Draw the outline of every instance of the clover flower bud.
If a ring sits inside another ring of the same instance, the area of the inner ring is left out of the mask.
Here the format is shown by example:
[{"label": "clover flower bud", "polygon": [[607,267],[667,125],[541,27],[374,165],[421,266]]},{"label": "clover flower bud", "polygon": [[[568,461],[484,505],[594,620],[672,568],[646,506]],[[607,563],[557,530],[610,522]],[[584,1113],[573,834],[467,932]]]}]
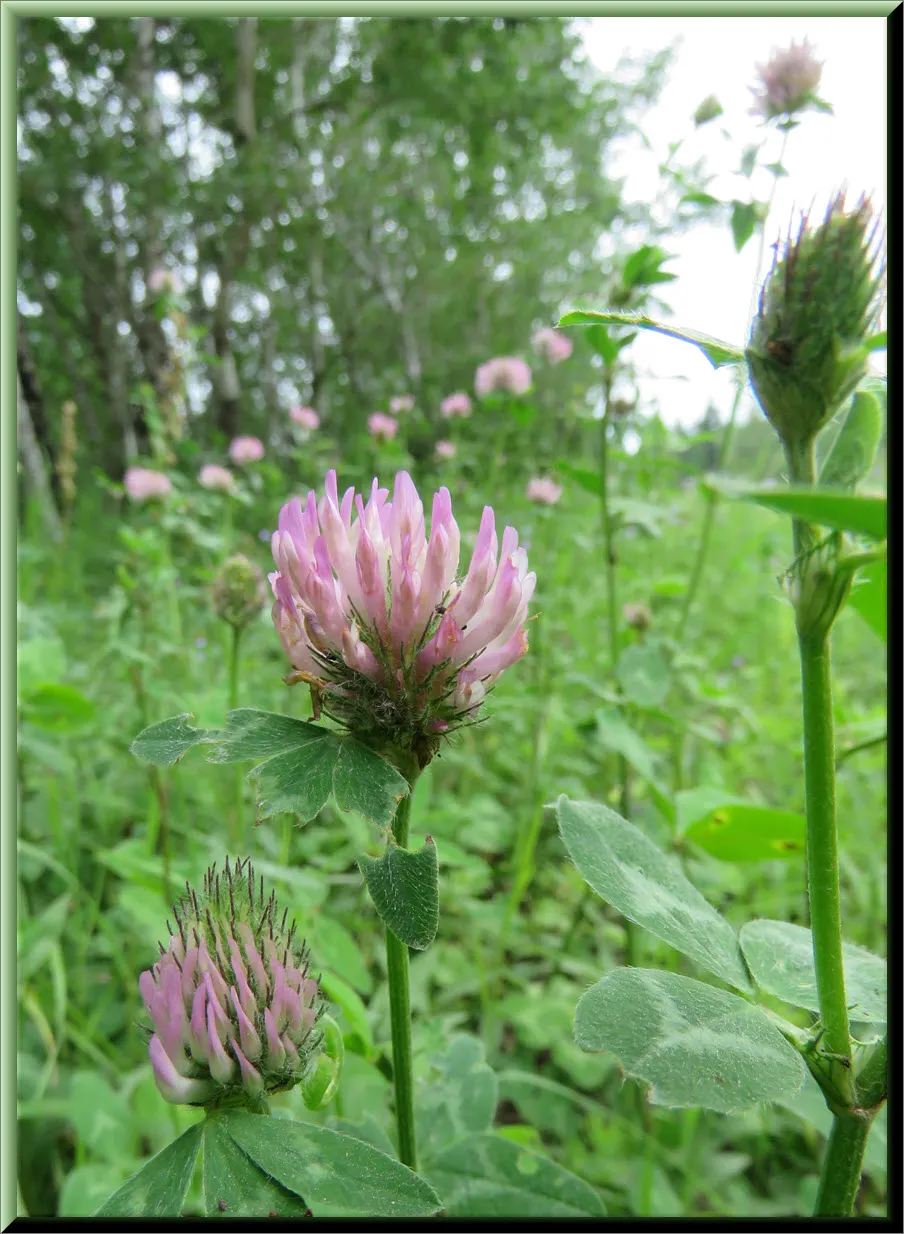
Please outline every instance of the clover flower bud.
[{"label": "clover flower bud", "polygon": [[263,572],[244,555],[238,554],[229,558],[220,568],[214,580],[212,592],[214,609],[220,618],[235,628],[240,629],[248,625],[264,607],[267,597],[267,585]]},{"label": "clover flower bud", "polygon": [[140,502],[151,499],[167,497],[172,491],[172,484],[168,476],[163,473],[140,467],[129,467],[125,473],[123,484],[130,499],[135,502]]},{"label": "clover flower bud", "polygon": [[392,397],[389,402],[389,413],[394,416],[412,411],[415,405],[415,401],[413,396],[407,395]]},{"label": "clover flower bud", "polygon": [[198,477],[199,484],[206,489],[223,491],[228,492],[233,490],[235,486],[235,478],[232,472],[218,464],[210,463],[203,466],[200,471]]},{"label": "clover flower bud", "polygon": [[752,385],[765,414],[791,455],[813,440],[866,373],[868,354],[865,343],[878,315],[882,270],[876,270],[875,230],[870,230],[871,207],[864,197],[850,213],[845,213],[843,195],[834,198],[822,223],[814,227],[804,217],[796,239],[787,241],[783,255],[777,258],[762,290],[746,353]]},{"label": "clover flower bud", "polygon": [[293,423],[308,431],[313,431],[319,428],[320,420],[318,413],[314,409],[297,405],[291,408],[289,412],[289,416]]},{"label": "clover flower bud", "polygon": [[370,435],[376,439],[382,441],[389,440],[395,437],[398,431],[398,423],[393,417],[384,413],[377,412],[370,415],[367,422]]},{"label": "clover flower bud", "polygon": [[239,436],[232,440],[229,449],[230,460],[239,465],[260,461],[263,457],[265,452],[263,443],[257,438],[249,436]]},{"label": "clover flower bud", "polygon": [[465,392],[457,392],[447,396],[440,404],[440,413],[444,418],[461,417],[469,417],[472,410],[471,398]]},{"label": "clover flower bud", "polygon": [[540,504],[551,505],[557,504],[563,493],[563,487],[550,478],[546,477],[533,477],[526,486],[526,496],[529,501]]},{"label": "clover flower bud", "polygon": [[455,457],[457,452],[455,443],[447,440],[441,440],[436,443],[435,450],[435,455],[438,460],[449,460]]},{"label": "clover flower bud", "polygon": [[623,605],[622,612],[627,625],[639,633],[644,633],[650,628],[653,622],[653,615],[649,607],[643,603],[627,603]]},{"label": "clover flower bud", "polygon": [[230,865],[228,858],[222,876],[214,865],[208,869],[200,896],[188,885],[173,910],[176,925],[155,964],[141,975],[139,989],[152,1025],[148,1050],[157,1086],[164,1099],[172,1103],[209,1106],[238,1101],[254,1107],[266,1094],[292,1087],[316,1070],[321,1035],[317,1025],[323,1011],[318,982],[308,976],[309,960],[305,945],[295,938],[295,923],[287,929],[287,912],[280,914],[274,896],[264,897],[263,880],[257,883],[249,859]]},{"label": "clover flower bud", "polygon": [[283,507],[271,546],[278,570],[269,576],[274,594],[273,621],[293,669],[317,680],[324,710],[373,745],[413,751],[423,767],[435,755],[441,737],[471,719],[500,673],[527,651],[526,617],[536,581],[514,528],[507,527],[498,542],[493,509],[485,506],[471,562],[463,578],[459,571],[460,533],[445,486],[434,495],[429,538],[426,529],[423,504],[407,471],[396,474],[393,496],[374,479],[368,502],[350,487],[340,500],[335,471],[329,471],[320,503],[313,491]]},{"label": "clover flower bud", "polygon": [[497,357],[478,367],[475,376],[475,390],[479,398],[483,398],[495,391],[502,390],[517,395],[523,395],[531,389],[532,377],[530,368],[523,359],[512,357]]},{"label": "clover flower bud", "polygon": [[800,46],[793,42],[789,48],[782,50],[774,50],[767,64],[758,66],[759,86],[751,88],[756,99],[750,114],[763,116],[767,120],[783,117],[789,118],[810,106],[821,106],[815,96],[821,77],[822,65],[813,55],[808,42],[805,38]]},{"label": "clover flower bud", "polygon": [[572,355],[573,344],[570,338],[555,329],[547,327],[539,330],[532,337],[532,345],[536,351],[544,356],[550,365],[556,365],[568,359]]}]

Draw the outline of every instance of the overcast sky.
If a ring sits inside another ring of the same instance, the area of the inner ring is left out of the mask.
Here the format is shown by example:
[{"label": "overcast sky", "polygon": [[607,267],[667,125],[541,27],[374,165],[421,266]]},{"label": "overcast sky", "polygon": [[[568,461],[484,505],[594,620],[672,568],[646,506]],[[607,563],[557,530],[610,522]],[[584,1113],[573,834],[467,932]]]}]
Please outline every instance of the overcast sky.
[{"label": "overcast sky", "polygon": [[[659,102],[649,111],[643,130],[653,149],[645,152],[635,138],[621,150],[614,170],[626,178],[626,197],[640,201],[656,189],[657,168],[670,142],[686,139],[678,157],[688,164],[703,155],[710,170],[718,174],[708,190],[721,199],[768,198],[773,179],[762,170],[749,182],[734,175],[745,146],[767,139],[761,162],[776,159],[782,136],[750,115],[757,65],[767,61],[772,50],[807,38],[817,58],[825,63],[818,94],[833,106],[834,115],[806,112],[799,127],[792,131],[783,163],[790,175],[778,181],[773,209],[766,227],[766,263],[772,258],[768,247],[788,225],[794,211],[815,202],[818,211],[844,183],[853,198],[865,190],[884,211],[886,187],[886,23],[884,18],[770,17],[673,17],[597,17],[586,22],[585,43],[589,57],[602,71],[613,71],[622,55],[658,51],[678,40],[677,54]],[[737,255],[728,226],[706,224],[664,246],[678,256],[667,268],[680,276],[663,291],[673,310],[672,321],[735,343],[744,342],[756,280],[757,243],[755,238]],[[733,389],[728,369],[714,372],[698,350],[647,332],[632,347],[642,374],[645,402],[655,398],[667,423],[697,421],[711,399],[727,415]],[[691,119],[700,102],[714,93],[725,113],[696,131]]]}]

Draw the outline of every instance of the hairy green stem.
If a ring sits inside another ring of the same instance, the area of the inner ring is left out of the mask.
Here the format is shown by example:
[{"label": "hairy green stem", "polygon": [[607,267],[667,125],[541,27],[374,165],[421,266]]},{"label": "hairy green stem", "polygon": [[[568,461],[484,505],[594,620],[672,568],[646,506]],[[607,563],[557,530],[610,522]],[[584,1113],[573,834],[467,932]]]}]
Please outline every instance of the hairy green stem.
[{"label": "hairy green stem", "polygon": [[836,1114],[828,1140],[814,1215],[844,1217],[852,1215],[859,1190],[865,1148],[874,1116],[874,1111],[852,1110]]},{"label": "hairy green stem", "polygon": [[[399,1158],[401,1162],[413,1170],[417,1170],[417,1158],[413,1095],[413,1078],[408,946],[386,928],[386,949],[390,1010],[395,1109]],[[393,838],[400,847],[407,848],[412,799],[416,775],[408,774],[410,791],[399,804],[392,827]]]},{"label": "hairy green stem", "polygon": [[[852,1049],[843,968],[838,853],[835,801],[835,767],[830,650],[827,636],[812,638],[800,636],[800,653],[802,680],[804,740],[804,765],[807,825],[807,869],[811,927],[821,1022],[824,1028],[823,1047],[825,1052],[851,1059]],[[848,1071],[846,1084],[842,1076],[842,1092],[853,1102],[853,1085]]]},{"label": "hairy green stem", "polygon": [[[610,672],[614,675],[620,649],[618,623],[617,562],[614,531],[609,502],[609,466],[608,431],[611,420],[611,399],[615,373],[609,368],[604,383],[604,413],[601,420],[599,470],[600,513],[607,582],[607,607]],[[620,755],[618,759],[619,796],[621,815],[627,819],[629,808],[629,767],[626,759]],[[635,965],[638,952],[637,927],[630,920],[624,919],[627,964]]]},{"label": "hairy green stem", "polygon": [[[232,842],[237,857],[244,841],[243,795],[245,770],[241,764],[236,763],[234,770],[234,786],[232,832]],[[231,641],[229,668],[229,712],[238,708],[239,686],[240,650],[243,628],[234,624],[231,628]]]}]

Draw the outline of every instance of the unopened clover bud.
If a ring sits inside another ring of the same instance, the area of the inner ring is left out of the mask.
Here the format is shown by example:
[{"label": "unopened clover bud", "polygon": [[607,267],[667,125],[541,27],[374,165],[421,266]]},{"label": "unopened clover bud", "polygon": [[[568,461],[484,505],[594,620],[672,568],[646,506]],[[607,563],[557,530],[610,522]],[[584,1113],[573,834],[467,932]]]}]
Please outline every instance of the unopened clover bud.
[{"label": "unopened clover bud", "polygon": [[820,487],[853,491],[859,483],[869,475],[875,461],[883,430],[883,415],[879,399],[870,391],[857,391],[833,446],[821,469],[819,479]]},{"label": "unopened clover bud", "polygon": [[287,927],[287,912],[280,913],[273,894],[265,898],[262,878],[258,884],[250,861],[227,862],[221,875],[214,864],[208,869],[200,895],[189,886],[174,907],[175,930],[167,923],[171,938],[151,970],[142,973],[138,986],[152,1024],[149,1053],[157,1086],[163,1098],[171,1103],[210,1106],[239,1103],[255,1109],[267,1094],[295,1086],[316,1070],[322,1008],[318,982],[308,975],[309,959],[303,941],[296,939],[294,922]]},{"label": "unopened clover bud", "polygon": [[746,354],[752,385],[764,412],[777,432],[790,458],[808,446],[862,379],[866,371],[868,352],[865,345],[877,316],[882,272],[877,268],[871,207],[864,197],[853,211],[846,213],[841,194],[833,200],[822,223],[812,227],[805,217],[795,240],[789,240],[763,286]]},{"label": "unopened clover bud", "polygon": [[625,621],[630,627],[642,633],[649,629],[653,621],[653,615],[648,606],[642,603],[626,603],[622,610]]},{"label": "unopened clover bud", "polygon": [[244,555],[238,554],[229,558],[221,567],[213,582],[213,600],[215,611],[220,618],[235,628],[241,629],[248,625],[262,609],[267,599],[266,581],[262,571]]},{"label": "unopened clover bud", "polygon": [[786,577],[790,597],[795,610],[796,623],[800,635],[805,638],[821,639],[827,635],[851,588],[853,573],[842,568],[842,538],[840,533],[834,533],[799,558],[792,566]]}]

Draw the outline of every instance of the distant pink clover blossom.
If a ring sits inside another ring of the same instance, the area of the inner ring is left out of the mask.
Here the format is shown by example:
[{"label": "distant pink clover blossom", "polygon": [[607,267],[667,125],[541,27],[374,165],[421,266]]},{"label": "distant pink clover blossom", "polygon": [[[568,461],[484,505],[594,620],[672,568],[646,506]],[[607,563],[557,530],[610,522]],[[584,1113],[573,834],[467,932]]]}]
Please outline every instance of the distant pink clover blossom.
[{"label": "distant pink clover blossom", "polygon": [[532,377],[530,368],[525,361],[514,357],[497,357],[478,367],[475,376],[475,390],[478,396],[482,398],[495,391],[503,390],[516,395],[522,395],[531,389]]},{"label": "distant pink clover blossom", "polygon": [[550,365],[555,365],[563,362],[571,356],[573,349],[573,344],[570,338],[555,329],[547,327],[539,330],[532,336],[532,344],[535,350],[544,356]]},{"label": "distant pink clover blossom", "polygon": [[756,100],[750,114],[763,116],[767,120],[783,116],[790,116],[805,109],[811,102],[821,79],[822,63],[816,60],[806,38],[800,46],[793,42],[789,48],[782,50],[774,49],[766,65],[758,65],[759,85],[751,88]]},{"label": "distant pink clover blossom", "polygon": [[320,502],[311,490],[304,502],[296,497],[282,508],[271,548],[278,570],[269,576],[274,593],[273,620],[289,661],[297,671],[312,674],[323,682],[333,714],[356,716],[356,699],[374,699],[373,685],[355,687],[357,674],[382,687],[377,723],[398,729],[388,738],[399,743],[404,735],[425,766],[439,734],[463,720],[479,705],[501,672],[522,657],[527,649],[526,617],[536,581],[514,528],[506,527],[499,546],[492,507],[485,506],[472,558],[464,578],[459,576],[460,532],[453,516],[450,493],[444,486],[434,495],[429,539],[426,530],[423,504],[407,471],[396,474],[392,498],[374,479],[368,502],[351,487],[339,498],[335,471],[329,471]]},{"label": "distant pink clover blossom", "polygon": [[436,457],[441,460],[449,460],[455,457],[457,450],[454,442],[446,440],[441,440],[436,443],[435,452]]},{"label": "distant pink clover blossom", "polygon": [[554,505],[558,503],[564,491],[562,487],[550,478],[535,477],[530,480],[526,488],[526,495],[529,501],[541,504]]},{"label": "distant pink clover blossom", "polygon": [[440,413],[444,418],[461,417],[467,417],[471,415],[472,405],[470,397],[465,392],[456,392],[446,397],[440,404]]},{"label": "distant pink clover blossom", "polygon": [[313,431],[319,428],[320,422],[319,416],[315,410],[311,408],[294,405],[289,412],[289,416],[293,423],[306,430]]},{"label": "distant pink clover blossom", "polygon": [[202,467],[198,477],[199,484],[206,489],[226,491],[231,491],[235,485],[235,478],[232,472],[217,464],[207,464]]},{"label": "distant pink clover blossom", "polygon": [[395,415],[407,413],[413,410],[415,403],[414,397],[408,395],[391,398],[389,404],[389,411],[391,415]]},{"label": "distant pink clover blossom", "polygon": [[263,457],[265,452],[263,443],[258,438],[247,436],[241,436],[234,438],[229,447],[229,457],[235,463],[240,465],[260,461]]},{"label": "distant pink clover blossom", "polygon": [[370,415],[367,422],[369,434],[379,440],[388,440],[394,438],[398,431],[398,424],[391,416],[377,412]]},{"label": "distant pink clover blossom", "polygon": [[172,491],[172,484],[168,476],[162,473],[141,467],[130,467],[125,473],[123,482],[126,491],[130,499],[135,502],[140,502],[151,499],[167,497]]}]

